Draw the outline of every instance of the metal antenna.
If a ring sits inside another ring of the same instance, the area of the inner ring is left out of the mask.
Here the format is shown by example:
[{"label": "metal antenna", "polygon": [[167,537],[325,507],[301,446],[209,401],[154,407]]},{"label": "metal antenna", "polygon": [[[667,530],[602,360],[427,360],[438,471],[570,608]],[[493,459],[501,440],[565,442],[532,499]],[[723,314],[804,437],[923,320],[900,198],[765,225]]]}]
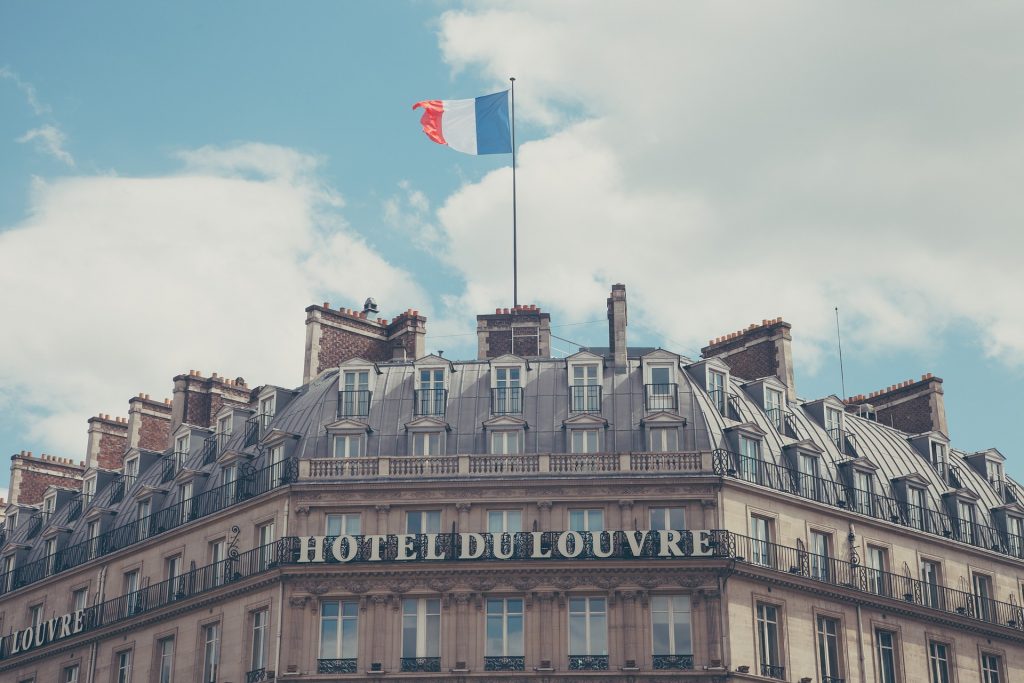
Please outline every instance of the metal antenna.
[{"label": "metal antenna", "polygon": [[843,363],[839,317],[838,307],[836,305],[835,310],[837,336],[841,381],[841,385],[842,397],[845,402],[846,396],[847,398],[845,387],[845,379]]}]

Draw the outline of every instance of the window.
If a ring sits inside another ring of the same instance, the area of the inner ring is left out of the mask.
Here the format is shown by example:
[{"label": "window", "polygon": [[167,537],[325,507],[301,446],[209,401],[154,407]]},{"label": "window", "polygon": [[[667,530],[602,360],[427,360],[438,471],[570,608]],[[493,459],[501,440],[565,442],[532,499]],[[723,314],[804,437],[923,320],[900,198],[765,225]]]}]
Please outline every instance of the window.
[{"label": "window", "polygon": [[652,530],[682,530],[686,529],[685,522],[685,510],[681,507],[654,507],[649,509],[649,528]]},{"label": "window", "polygon": [[267,663],[267,635],[269,612],[267,609],[261,609],[252,613],[251,663],[250,671],[257,671],[265,668]]},{"label": "window", "polygon": [[853,494],[853,507],[854,511],[867,515],[872,515],[872,503],[873,481],[871,473],[859,470],[853,470],[854,489]]},{"label": "window", "polygon": [[412,534],[441,533],[441,512],[438,510],[431,511],[407,511],[406,516],[406,533]]},{"label": "window", "polygon": [[604,531],[603,513],[603,509],[569,509],[569,530],[576,531]]},{"label": "window", "polygon": [[430,432],[416,432],[412,434],[413,450],[413,455],[418,456],[424,456],[441,455],[441,445],[442,437],[441,432],[436,431]]},{"label": "window", "polygon": [[231,505],[236,502],[237,492],[237,478],[238,470],[237,465],[228,465],[223,468],[223,489],[226,505]]},{"label": "window", "polygon": [[359,457],[363,457],[364,453],[363,442],[363,435],[359,434],[339,434],[334,436],[333,440],[334,448],[333,456],[337,458]]},{"label": "window", "polygon": [[950,683],[949,645],[935,641],[929,641],[929,659],[930,683]]},{"label": "window", "polygon": [[752,515],[750,520],[751,536],[751,561],[756,564],[767,566],[773,565],[771,546],[772,539],[771,528],[771,521],[767,518],[755,515]]},{"label": "window", "polygon": [[817,616],[818,657],[822,683],[837,683],[843,679],[839,646],[839,639],[840,625],[838,620],[822,616]]},{"label": "window", "polygon": [[178,490],[178,497],[180,508],[179,516],[181,525],[192,520],[193,496],[193,482],[189,481],[179,485]]},{"label": "window", "polygon": [[937,441],[930,441],[930,460],[932,465],[939,473],[944,475],[946,471],[946,463],[947,461],[945,444]]},{"label": "window", "polygon": [[489,533],[513,533],[522,531],[522,514],[520,510],[489,510],[487,513],[487,529]]},{"label": "window", "polygon": [[831,569],[831,551],[832,539],[831,534],[818,531],[811,531],[810,536],[810,570],[812,578],[823,581],[829,581],[832,574]]},{"label": "window", "polygon": [[44,546],[45,568],[46,576],[54,573],[56,566],[56,560],[57,542],[56,538],[45,539]]},{"label": "window", "polygon": [[942,594],[940,588],[941,583],[940,574],[941,569],[939,563],[931,560],[922,559],[920,565],[922,587],[923,593],[922,597],[924,605],[930,607],[938,609],[942,608],[941,598]]},{"label": "window", "polygon": [[649,382],[646,388],[647,410],[663,410],[667,411],[676,409],[676,386],[673,382],[672,366],[649,366],[648,375]]},{"label": "window", "polygon": [[975,508],[973,503],[961,500],[957,500],[957,515],[959,530],[959,540],[969,543],[975,543],[974,528],[974,518]]},{"label": "window", "polygon": [[499,430],[491,432],[491,454],[499,455],[518,454],[522,452],[521,443],[521,438],[522,430]]},{"label": "window", "polygon": [[96,488],[96,477],[91,477],[83,480],[82,499],[83,505],[88,505],[91,501],[95,494]]},{"label": "window", "polygon": [[326,601],[321,604],[320,631],[320,644],[319,657],[321,661],[320,672],[327,672],[334,667],[323,667],[323,660],[355,660],[357,655],[358,619],[358,601]]},{"label": "window", "polygon": [[758,651],[760,675],[767,677],[785,680],[785,669],[781,659],[779,620],[779,610],[776,606],[758,602],[756,606]]},{"label": "window", "polygon": [[898,665],[896,651],[896,634],[890,631],[882,630],[876,630],[875,635],[876,646],[878,655],[879,677],[879,683],[899,683],[898,674]]},{"label": "window", "polygon": [[271,486],[275,487],[285,483],[284,478],[284,447],[281,445],[275,445],[270,450],[270,476]]},{"label": "window", "polygon": [[1024,519],[1012,516],[1007,516],[1006,520],[1007,528],[1007,545],[1008,553],[1016,557],[1020,558],[1024,557]]},{"label": "window", "polygon": [[517,367],[500,367],[495,369],[495,381],[493,403],[493,413],[498,414],[509,414],[522,413],[521,369]]},{"label": "window", "polygon": [[[692,656],[691,608],[689,596],[652,596],[651,601],[653,654],[655,658],[667,656]],[[687,668],[692,666],[692,659]]]},{"label": "window", "polygon": [[72,612],[86,609],[88,605],[88,588],[84,588],[73,591],[72,596]]},{"label": "window", "polygon": [[756,482],[760,483],[761,479],[761,441],[742,435],[738,435],[739,455],[739,467],[740,477],[746,481]]},{"label": "window", "polygon": [[991,621],[994,613],[994,606],[992,601],[993,589],[992,578],[987,575],[976,573],[973,576],[973,582],[976,617],[985,621]]},{"label": "window", "polygon": [[179,597],[184,597],[184,586],[181,582],[177,580],[181,573],[181,566],[182,558],[179,554],[165,559],[165,578],[167,581],[167,595],[169,600],[173,600]]},{"label": "window", "polygon": [[264,569],[269,568],[274,560],[274,540],[275,526],[273,521],[262,524],[257,527],[257,542],[259,546],[259,560],[260,566]]},{"label": "window", "polygon": [[598,364],[594,364],[576,364],[571,366],[570,403],[571,412],[601,412],[601,388],[598,376]]},{"label": "window", "polygon": [[648,431],[648,437],[649,451],[654,452],[675,452],[679,450],[679,432],[678,428],[672,427],[669,428],[663,427],[651,428]]},{"label": "window", "polygon": [[843,436],[842,427],[842,411],[836,407],[825,406],[825,428],[830,438],[842,452],[843,450]]},{"label": "window", "polygon": [[219,668],[221,631],[219,622],[206,625],[203,629],[204,652],[203,661],[203,674],[202,683],[217,683]]},{"label": "window", "polygon": [[881,595],[890,595],[887,576],[888,566],[888,553],[886,549],[879,547],[869,545],[867,549],[867,566],[866,570],[867,588],[870,592]]},{"label": "window", "polygon": [[369,413],[370,396],[369,385],[369,370],[352,370],[344,372],[340,406],[340,417],[366,417]]},{"label": "window", "polygon": [[89,552],[89,557],[92,558],[99,556],[100,544],[99,536],[100,530],[100,524],[98,520],[96,521],[90,521],[87,526],[87,536]]},{"label": "window", "polygon": [[599,451],[599,429],[571,429],[570,452],[575,454],[594,453]]},{"label": "window", "polygon": [[[125,460],[123,472],[125,488],[126,489],[131,487],[137,479],[139,471],[139,457],[134,457]],[[95,493],[95,479],[92,480],[92,493]]]},{"label": "window", "polygon": [[190,440],[190,435],[185,433],[184,435],[177,437],[175,441],[175,450],[174,448],[175,459],[178,464],[182,462],[189,452]]},{"label": "window", "polygon": [[46,496],[43,500],[43,510],[44,521],[48,519],[51,514],[53,513],[56,506],[56,494]]},{"label": "window", "polygon": [[726,394],[725,389],[726,381],[726,377],[725,373],[714,370],[709,370],[707,377],[707,390],[713,404],[723,416],[726,412]]},{"label": "window", "polygon": [[486,661],[487,658],[524,657],[524,641],[523,600],[518,598],[494,599],[488,598],[486,605],[486,624],[485,669],[492,670],[499,668],[495,661]]},{"label": "window", "polygon": [[421,598],[419,599],[403,599],[402,604],[402,658],[401,667],[403,671],[437,670],[433,666],[419,664],[416,660],[424,658],[438,659],[440,655],[440,600],[435,598]]},{"label": "window", "polygon": [[224,583],[225,579],[225,539],[219,539],[209,543],[209,552],[208,552],[210,563],[213,567],[213,579],[214,585],[218,586]]},{"label": "window", "polygon": [[783,400],[783,393],[778,390],[766,387],[764,395],[765,405],[765,411],[770,420],[777,430],[782,430],[784,425]]},{"label": "window", "polygon": [[132,650],[124,650],[116,654],[116,663],[117,683],[130,683],[132,670]]},{"label": "window", "polygon": [[148,537],[150,528],[151,499],[146,499],[138,501],[136,505],[136,535],[138,540],[142,540]]},{"label": "window", "polygon": [[29,611],[29,621],[32,628],[35,629],[43,620],[43,603],[30,606]]},{"label": "window", "polygon": [[982,653],[981,657],[982,671],[982,683],[1003,683],[1002,672],[1002,659],[1000,655],[989,653]]},{"label": "window", "polygon": [[804,453],[797,454],[797,461],[799,477],[799,495],[816,500],[819,500],[818,489],[818,460],[816,456],[811,455]]},{"label": "window", "polygon": [[217,420],[216,431],[216,441],[218,454],[223,451],[233,430],[232,419],[232,414],[228,414],[221,417]]},{"label": "window", "polygon": [[931,529],[926,525],[927,517],[927,510],[926,493],[925,489],[911,486],[907,488],[908,508],[907,521],[910,526],[916,529],[928,531]]},{"label": "window", "polygon": [[345,513],[341,514],[327,514],[325,522],[325,535],[329,536],[354,535],[359,535],[361,532],[361,519],[359,513]]},{"label": "window", "polygon": [[139,570],[132,570],[124,573],[123,578],[123,594],[128,597],[128,604],[127,606],[129,614],[137,613],[141,604],[141,596],[137,593],[139,589],[139,581],[140,575]]},{"label": "window", "polygon": [[157,666],[158,674],[158,683],[173,683],[173,672],[175,641],[173,637],[167,637],[158,641],[157,650],[158,662]]},{"label": "window", "polygon": [[78,664],[74,664],[69,666],[64,667],[62,671],[61,680],[62,683],[79,683],[79,670],[80,668]]},{"label": "window", "polygon": [[269,425],[276,412],[276,396],[272,394],[259,400],[259,424],[262,429],[266,429]]},{"label": "window", "polygon": [[444,415],[446,402],[445,391],[445,370],[440,368],[420,369],[419,374],[419,388],[417,394],[416,415]]},{"label": "window", "polygon": [[573,661],[576,657],[607,656],[607,627],[606,602],[605,598],[585,597],[570,597],[569,602],[569,643],[570,669],[583,668],[580,661]]},{"label": "window", "polygon": [[2,575],[0,575],[0,581],[2,581],[2,588],[5,593],[10,591],[13,584],[14,574],[13,575],[15,559],[13,555],[9,555],[2,558]]}]

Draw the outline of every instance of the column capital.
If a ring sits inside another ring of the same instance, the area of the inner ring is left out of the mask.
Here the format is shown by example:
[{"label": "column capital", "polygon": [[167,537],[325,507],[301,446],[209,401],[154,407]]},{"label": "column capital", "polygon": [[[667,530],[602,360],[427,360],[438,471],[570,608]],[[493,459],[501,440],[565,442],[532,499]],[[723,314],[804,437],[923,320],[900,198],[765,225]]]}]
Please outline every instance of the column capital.
[{"label": "column capital", "polygon": [[550,510],[553,505],[552,501],[537,501],[536,505],[539,509],[544,510]]}]

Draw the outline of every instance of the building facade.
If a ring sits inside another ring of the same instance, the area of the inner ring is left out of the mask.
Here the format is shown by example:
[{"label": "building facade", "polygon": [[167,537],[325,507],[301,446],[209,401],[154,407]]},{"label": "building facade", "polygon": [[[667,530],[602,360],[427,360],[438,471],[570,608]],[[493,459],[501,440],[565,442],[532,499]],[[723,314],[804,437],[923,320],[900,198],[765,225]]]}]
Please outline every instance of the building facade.
[{"label": "building facade", "polygon": [[1024,679],[1024,506],[997,450],[963,453],[948,442],[941,379],[927,375],[866,396],[805,400],[796,396],[789,324],[777,318],[713,340],[695,361],[664,350],[627,347],[626,287],[614,285],[608,298],[609,346],[550,358],[550,315],[530,305],[478,316],[478,359],[457,362],[425,351],[426,318],[411,309],[391,320],[378,318],[372,300],[361,310],[308,307],[304,379],[300,388],[262,386],[193,371],[174,378],[173,400],[131,399],[128,418],[92,418],[86,464],[71,480],[47,483],[39,500],[11,501],[0,556],[0,681],[70,683],[316,681],[418,680],[539,681],[779,680],[806,683],[1002,683]]}]

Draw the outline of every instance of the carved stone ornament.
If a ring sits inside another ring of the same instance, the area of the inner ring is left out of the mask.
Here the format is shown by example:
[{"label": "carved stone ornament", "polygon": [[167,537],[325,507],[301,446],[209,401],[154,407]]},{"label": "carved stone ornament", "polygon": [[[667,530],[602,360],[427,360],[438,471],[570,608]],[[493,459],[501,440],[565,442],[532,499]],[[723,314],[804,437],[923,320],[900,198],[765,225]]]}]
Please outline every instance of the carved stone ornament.
[{"label": "carved stone ornament", "polygon": [[557,575],[551,579],[551,584],[564,590],[581,585],[582,582],[578,575],[572,574],[564,574],[562,575]]},{"label": "carved stone ornament", "polygon": [[391,508],[390,504],[379,504],[375,506],[375,510],[379,513],[385,513],[389,512]]},{"label": "carved stone ornament", "polygon": [[366,581],[351,579],[340,582],[340,586],[344,589],[354,594],[362,594],[368,589],[368,585]]},{"label": "carved stone ornament", "polygon": [[552,501],[543,500],[545,501],[538,501],[536,504],[539,509],[546,510],[550,510],[553,504]]},{"label": "carved stone ornament", "polygon": [[433,591],[440,593],[445,593],[449,591],[454,587],[456,583],[453,579],[445,577],[438,577],[426,580],[426,587]]},{"label": "carved stone ornament", "polygon": [[466,605],[471,601],[472,597],[472,593],[467,592],[453,593],[452,597],[458,605]]},{"label": "carved stone ornament", "polygon": [[382,605],[388,603],[389,596],[381,594],[375,594],[370,596],[370,601],[375,605]]},{"label": "carved stone ornament", "polygon": [[468,513],[472,506],[472,504],[468,502],[458,502],[455,506],[459,513]]},{"label": "carved stone ornament", "polygon": [[510,583],[516,590],[523,591],[529,591],[536,587],[540,582],[531,576],[524,575],[522,576],[518,576],[512,579]]},{"label": "carved stone ornament", "polygon": [[701,576],[693,576],[681,575],[676,578],[677,583],[682,587],[691,588],[696,588],[702,585],[705,581],[705,577]]},{"label": "carved stone ornament", "polygon": [[637,577],[636,581],[637,585],[647,589],[655,588],[663,583],[662,579],[657,575],[654,574],[650,575],[644,575]]},{"label": "carved stone ornament", "polygon": [[305,516],[309,514],[311,509],[309,505],[300,505],[295,508],[296,514]]},{"label": "carved stone ornament", "polygon": [[595,586],[606,590],[615,588],[622,584],[618,577],[611,575],[602,575],[595,578],[592,582]]},{"label": "carved stone ornament", "polygon": [[623,499],[618,501],[619,507],[625,510],[634,506],[634,501],[627,499]]},{"label": "carved stone ornament", "polygon": [[701,502],[702,507],[707,508],[713,508],[717,507],[717,499],[702,499]]},{"label": "carved stone ornament", "polygon": [[289,597],[289,605],[294,608],[297,608],[301,609],[305,607],[308,600],[309,600],[308,596],[300,596],[294,595]]},{"label": "carved stone ornament", "polygon": [[475,577],[469,580],[468,583],[470,587],[479,592],[485,592],[493,589],[498,583],[490,577],[483,576],[485,577]]},{"label": "carved stone ornament", "polygon": [[310,593],[318,596],[327,593],[330,587],[327,583],[321,582],[316,583],[306,584],[303,588]]}]

